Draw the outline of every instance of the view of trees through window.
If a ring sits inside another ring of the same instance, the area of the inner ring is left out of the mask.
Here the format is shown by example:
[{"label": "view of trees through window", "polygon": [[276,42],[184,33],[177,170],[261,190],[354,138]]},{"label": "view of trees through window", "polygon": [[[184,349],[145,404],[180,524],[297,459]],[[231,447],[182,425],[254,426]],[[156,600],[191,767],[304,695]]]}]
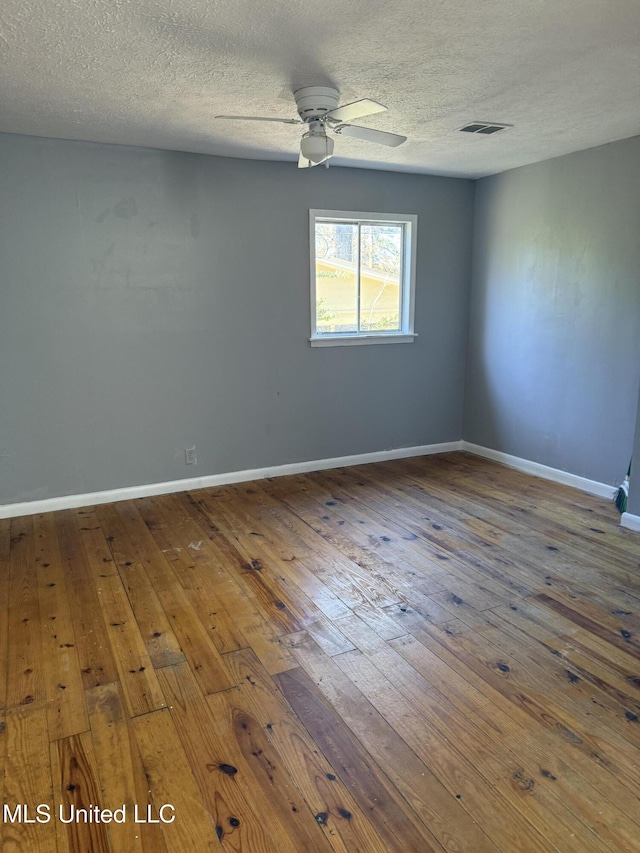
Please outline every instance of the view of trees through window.
[{"label": "view of trees through window", "polygon": [[404,228],[402,224],[317,221],[315,229],[316,284],[316,325],[318,334],[330,334],[356,332],[390,332],[400,330],[402,289]]}]

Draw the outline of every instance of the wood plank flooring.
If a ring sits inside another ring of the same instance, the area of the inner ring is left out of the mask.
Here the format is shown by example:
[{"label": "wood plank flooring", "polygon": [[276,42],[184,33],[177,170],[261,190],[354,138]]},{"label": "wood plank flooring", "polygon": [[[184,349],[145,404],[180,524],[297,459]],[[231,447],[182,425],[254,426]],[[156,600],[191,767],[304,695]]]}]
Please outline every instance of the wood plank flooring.
[{"label": "wood plank flooring", "polygon": [[[640,535],[621,529],[612,503],[522,474],[468,454],[456,453],[302,475],[0,522],[0,787],[9,811],[0,829],[4,853],[196,853],[219,850],[237,853],[598,853],[640,853]],[[125,822],[60,821],[95,808],[124,809]],[[18,804],[29,810],[11,822]]]}]

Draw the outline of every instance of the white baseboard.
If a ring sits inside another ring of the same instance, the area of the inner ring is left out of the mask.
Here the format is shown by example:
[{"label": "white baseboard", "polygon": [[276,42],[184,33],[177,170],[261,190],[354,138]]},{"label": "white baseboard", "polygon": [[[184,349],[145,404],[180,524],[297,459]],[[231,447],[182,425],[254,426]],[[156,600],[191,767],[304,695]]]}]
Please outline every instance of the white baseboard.
[{"label": "white baseboard", "polygon": [[0,519],[89,506],[158,495],[218,486],[228,484],[357,465],[462,450],[462,441],[455,441],[436,444],[417,446],[332,458],[285,464],[276,466],[217,474],[200,477],[74,495],[70,495],[19,503],[0,505]]},{"label": "white baseboard", "polygon": [[[75,495],[69,495],[33,501],[0,505],[0,519],[31,515],[65,509],[77,508],[120,501],[262,479],[391,460],[458,451],[462,450],[500,463],[520,471],[569,486],[600,497],[611,499],[615,491],[615,487],[465,441],[461,440],[451,442],[394,449],[355,455],[292,463],[275,466],[216,474],[193,478],[142,485]],[[624,513],[621,519],[621,525],[632,530],[640,530],[640,516]]]},{"label": "white baseboard", "polygon": [[461,449],[472,454],[487,458],[519,471],[575,488],[593,495],[612,500],[616,487],[585,478],[557,469],[468,442],[463,440]]},{"label": "white baseboard", "polygon": [[633,531],[640,532],[640,516],[626,512],[621,515],[620,525]]}]

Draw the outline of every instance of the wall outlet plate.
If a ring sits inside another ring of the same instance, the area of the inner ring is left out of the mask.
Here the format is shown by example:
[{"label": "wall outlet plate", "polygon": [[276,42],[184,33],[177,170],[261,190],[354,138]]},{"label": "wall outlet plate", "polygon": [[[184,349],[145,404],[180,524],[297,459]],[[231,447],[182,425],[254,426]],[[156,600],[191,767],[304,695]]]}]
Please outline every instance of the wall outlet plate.
[{"label": "wall outlet plate", "polygon": [[185,463],[188,465],[197,464],[196,449],[195,445],[193,447],[185,449]]}]

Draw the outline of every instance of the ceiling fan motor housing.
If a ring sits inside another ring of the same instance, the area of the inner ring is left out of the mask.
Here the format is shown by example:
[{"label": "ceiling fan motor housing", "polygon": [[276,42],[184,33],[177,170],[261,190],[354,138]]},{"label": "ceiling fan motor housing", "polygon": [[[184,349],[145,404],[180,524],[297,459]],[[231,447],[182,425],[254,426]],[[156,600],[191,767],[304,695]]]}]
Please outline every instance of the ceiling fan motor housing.
[{"label": "ceiling fan motor housing", "polygon": [[339,99],[339,91],[331,87],[317,87],[316,86],[302,88],[294,92],[294,96],[296,103],[298,113],[301,119],[306,122],[319,118],[328,112],[337,108]]}]

